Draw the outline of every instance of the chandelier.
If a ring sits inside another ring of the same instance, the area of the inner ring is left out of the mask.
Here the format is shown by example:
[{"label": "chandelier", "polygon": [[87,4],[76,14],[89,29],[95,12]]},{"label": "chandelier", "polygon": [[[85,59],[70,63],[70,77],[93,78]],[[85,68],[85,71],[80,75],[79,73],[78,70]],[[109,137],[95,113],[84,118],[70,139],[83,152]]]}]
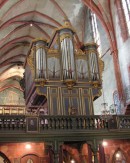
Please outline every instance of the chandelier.
[{"label": "chandelier", "polygon": [[102,108],[101,115],[101,119],[104,120],[108,120],[112,118],[112,116],[110,112],[110,109],[108,109],[108,103],[105,103],[105,102],[101,104]]},{"label": "chandelier", "polygon": [[105,102],[104,92],[102,88],[103,102],[101,105],[102,107],[101,112],[101,116],[100,116],[102,120],[107,120],[107,121],[111,119],[113,115],[116,115],[117,111],[117,105],[115,104],[113,104],[108,107],[108,103]]}]

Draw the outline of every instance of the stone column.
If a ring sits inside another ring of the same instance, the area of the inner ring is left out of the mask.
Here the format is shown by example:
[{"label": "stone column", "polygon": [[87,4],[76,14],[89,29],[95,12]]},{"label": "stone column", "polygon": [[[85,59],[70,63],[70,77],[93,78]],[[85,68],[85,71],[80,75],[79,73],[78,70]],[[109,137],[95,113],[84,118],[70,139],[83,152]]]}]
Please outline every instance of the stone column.
[{"label": "stone column", "polygon": [[88,162],[91,163],[92,163],[92,154],[91,145],[88,144]]},{"label": "stone column", "polygon": [[61,142],[57,142],[59,141],[55,140],[53,145],[54,157],[54,163],[60,163],[60,159],[61,160],[59,156],[60,152],[61,146],[63,143]]},{"label": "stone column", "polygon": [[94,163],[99,163],[98,160],[97,154],[98,150],[93,150],[94,159]]},{"label": "stone column", "polygon": [[[93,153],[94,159],[94,163],[99,163],[97,154],[98,150],[98,142],[95,138],[94,140],[88,142],[88,144],[89,144],[91,149]],[[92,160],[91,161],[92,163]]]},{"label": "stone column", "polygon": [[54,156],[54,163],[59,163],[59,153],[55,153]]},{"label": "stone column", "polygon": [[106,162],[105,157],[104,148],[101,143],[100,145],[99,143],[99,151],[100,163],[105,163]]},{"label": "stone column", "polygon": [[[14,163],[20,163],[20,158],[15,158],[14,161]],[[5,162],[4,163],[8,163],[8,161],[6,162],[4,159]]]}]

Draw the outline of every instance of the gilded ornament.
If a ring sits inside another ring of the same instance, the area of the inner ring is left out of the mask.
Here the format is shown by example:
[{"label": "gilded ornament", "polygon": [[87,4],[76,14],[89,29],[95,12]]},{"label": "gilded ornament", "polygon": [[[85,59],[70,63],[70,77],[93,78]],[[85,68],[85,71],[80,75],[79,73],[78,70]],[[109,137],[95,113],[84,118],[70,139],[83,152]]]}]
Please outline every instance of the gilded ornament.
[{"label": "gilded ornament", "polygon": [[94,81],[93,80],[92,85],[94,88],[98,88],[101,87],[101,83],[98,81]]},{"label": "gilded ornament", "polygon": [[63,29],[70,29],[74,34],[75,32],[75,30],[72,26],[68,20],[67,19],[64,23],[64,25],[58,28],[57,27],[57,31],[59,31]]},{"label": "gilded ornament", "polygon": [[63,82],[68,86],[66,87],[70,90],[72,90],[73,87],[76,83],[76,81],[72,79],[67,79]]},{"label": "gilded ornament", "polygon": [[87,58],[85,52],[84,52],[80,49],[76,49],[75,51],[75,55],[76,59],[81,59],[86,60]]},{"label": "gilded ornament", "polygon": [[101,58],[98,57],[98,61],[99,69],[100,76],[102,79],[102,74],[104,70],[104,63],[101,59]]},{"label": "gilded ornament", "polygon": [[97,50],[98,46],[95,42],[91,42],[89,43],[84,44],[84,47],[87,47],[90,46],[88,47],[95,46]]},{"label": "gilded ornament", "polygon": [[60,37],[60,42],[66,38],[72,39],[72,36],[70,34],[66,33],[64,35],[63,33]]},{"label": "gilded ornament", "polygon": [[84,52],[80,49],[76,49],[75,53],[76,53],[77,56],[82,55],[82,56],[86,56],[85,52]]},{"label": "gilded ornament", "polygon": [[95,97],[99,97],[103,94],[102,93],[101,89],[98,89],[98,93],[93,96],[93,99],[94,101]]},{"label": "gilded ornament", "polygon": [[59,50],[55,49],[51,48],[53,49],[48,49],[47,56],[49,58],[56,57],[54,58],[59,58],[60,56]]},{"label": "gilded ornament", "polygon": [[42,41],[47,42],[47,40],[43,38],[37,38],[33,40],[32,39],[32,43],[39,42],[37,41]]},{"label": "gilded ornament", "polygon": [[34,68],[35,70],[34,63],[34,49],[36,48],[32,48],[31,51],[30,55],[28,56],[27,61],[28,65],[29,65],[32,72],[33,78],[34,76]]},{"label": "gilded ornament", "polygon": [[55,49],[51,48],[53,49],[48,49],[48,54],[59,54],[59,50]]}]

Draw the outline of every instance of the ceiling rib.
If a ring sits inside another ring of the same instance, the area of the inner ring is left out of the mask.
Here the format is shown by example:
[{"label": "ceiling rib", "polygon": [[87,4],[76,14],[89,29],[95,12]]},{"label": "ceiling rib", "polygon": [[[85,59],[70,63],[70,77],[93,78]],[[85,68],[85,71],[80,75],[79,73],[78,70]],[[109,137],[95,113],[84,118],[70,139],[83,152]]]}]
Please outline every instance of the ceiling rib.
[{"label": "ceiling rib", "polygon": [[5,49],[3,48],[7,48],[11,45],[15,43],[17,44],[17,42],[25,39],[32,39],[30,40],[34,39],[34,37],[27,35],[26,36],[22,36],[14,39],[8,42],[0,48],[0,50]]},{"label": "ceiling rib", "polygon": [[2,24],[1,23],[0,29],[1,31],[4,27],[5,29],[10,23],[11,25],[11,22],[26,16],[27,17],[29,15],[34,14],[42,17],[48,20],[53,23],[57,26],[61,26],[61,24],[52,18],[47,15],[44,14],[37,11],[28,11],[30,12],[23,13],[12,18]]}]

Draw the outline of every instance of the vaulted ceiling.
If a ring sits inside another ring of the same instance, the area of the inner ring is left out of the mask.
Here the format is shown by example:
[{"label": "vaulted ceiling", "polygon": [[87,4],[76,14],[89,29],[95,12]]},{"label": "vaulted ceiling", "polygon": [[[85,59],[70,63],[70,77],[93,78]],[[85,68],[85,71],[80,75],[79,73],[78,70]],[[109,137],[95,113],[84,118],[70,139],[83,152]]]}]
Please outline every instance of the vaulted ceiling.
[{"label": "vaulted ceiling", "polygon": [[31,41],[36,38],[45,38],[49,40],[51,37],[54,29],[62,25],[65,19],[68,19],[77,32],[77,44],[80,46],[82,43],[85,28],[84,27],[85,23],[84,21],[85,11],[86,7],[88,7],[95,12],[98,17],[102,23],[105,29],[109,39],[111,46],[112,50],[116,49],[116,44],[115,40],[111,15],[110,6],[110,0],[0,0],[0,92],[6,89],[11,88],[16,88],[22,91],[17,81],[22,77],[24,71],[23,67],[23,63],[24,63],[28,52]]}]

